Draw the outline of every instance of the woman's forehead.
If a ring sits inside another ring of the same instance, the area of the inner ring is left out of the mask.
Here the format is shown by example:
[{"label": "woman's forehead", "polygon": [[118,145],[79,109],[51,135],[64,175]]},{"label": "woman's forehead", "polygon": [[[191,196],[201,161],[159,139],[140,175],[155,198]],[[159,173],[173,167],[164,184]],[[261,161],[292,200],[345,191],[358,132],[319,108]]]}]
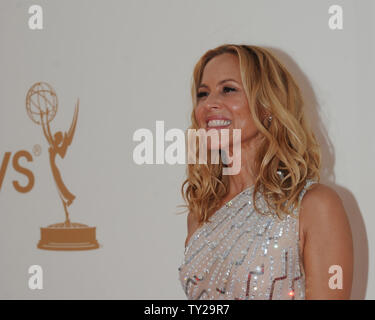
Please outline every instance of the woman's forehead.
[{"label": "woman's forehead", "polygon": [[201,82],[202,84],[206,84],[210,82],[214,83],[223,81],[229,79],[237,81],[237,82],[241,80],[238,59],[237,57],[231,54],[222,54],[210,60],[205,67],[203,71]]}]

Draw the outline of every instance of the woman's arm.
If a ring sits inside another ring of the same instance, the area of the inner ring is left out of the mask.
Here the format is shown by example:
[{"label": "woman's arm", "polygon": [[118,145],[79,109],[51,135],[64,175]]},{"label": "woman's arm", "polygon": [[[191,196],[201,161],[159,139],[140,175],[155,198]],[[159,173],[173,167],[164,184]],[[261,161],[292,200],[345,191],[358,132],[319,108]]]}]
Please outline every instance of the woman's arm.
[{"label": "woman's arm", "polygon": [[350,299],[352,283],[353,263],[353,251],[352,236],[350,227],[342,201],[336,192],[331,188],[322,184],[316,184],[311,190],[307,191],[301,202],[300,217],[300,222],[303,235],[303,247],[302,251],[306,280],[306,299],[319,299],[323,300],[334,299]]}]

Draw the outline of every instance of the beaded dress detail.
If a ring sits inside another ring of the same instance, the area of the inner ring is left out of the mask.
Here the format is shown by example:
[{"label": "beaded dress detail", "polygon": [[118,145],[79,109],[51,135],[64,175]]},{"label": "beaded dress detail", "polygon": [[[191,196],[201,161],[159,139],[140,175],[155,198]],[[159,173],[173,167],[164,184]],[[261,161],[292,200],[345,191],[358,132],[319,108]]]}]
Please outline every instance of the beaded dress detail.
[{"label": "beaded dress detail", "polygon": [[[245,189],[213,214],[210,218],[211,222],[206,223],[195,231],[191,237],[185,249],[183,261],[179,269],[179,280],[188,299],[199,300],[227,299],[231,300],[266,299],[305,299],[305,276],[299,246],[299,220],[289,215],[281,221],[276,214],[262,215],[255,211],[252,201],[253,186]],[[268,208],[263,197],[258,193],[256,205],[261,211],[268,212]],[[317,181],[308,179],[299,196],[299,203],[309,187]],[[293,211],[298,216],[297,207]]]}]

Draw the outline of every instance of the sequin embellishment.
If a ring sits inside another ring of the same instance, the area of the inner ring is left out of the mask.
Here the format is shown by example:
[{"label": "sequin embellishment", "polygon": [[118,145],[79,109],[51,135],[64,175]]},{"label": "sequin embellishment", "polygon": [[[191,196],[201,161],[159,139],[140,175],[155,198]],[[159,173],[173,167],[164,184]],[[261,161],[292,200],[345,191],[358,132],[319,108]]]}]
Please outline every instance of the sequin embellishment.
[{"label": "sequin embellishment", "polygon": [[[183,261],[179,269],[179,280],[188,299],[206,300],[221,299],[238,300],[261,299],[305,299],[305,276],[299,249],[299,234],[298,219],[289,215],[281,221],[276,214],[262,215],[258,214],[253,207],[252,200],[253,186],[245,189],[212,215],[209,222],[197,229],[190,239],[185,250]],[[268,210],[265,200],[258,193],[257,198],[257,204],[264,213]],[[299,196],[299,202],[307,190],[315,181],[309,179]],[[297,207],[294,212],[298,218]]]}]

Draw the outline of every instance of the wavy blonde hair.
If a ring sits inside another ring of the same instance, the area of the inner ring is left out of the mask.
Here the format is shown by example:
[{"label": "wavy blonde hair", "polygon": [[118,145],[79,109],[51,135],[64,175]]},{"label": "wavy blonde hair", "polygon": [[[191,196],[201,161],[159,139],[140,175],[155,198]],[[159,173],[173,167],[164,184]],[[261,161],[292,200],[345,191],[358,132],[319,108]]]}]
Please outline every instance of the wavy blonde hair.
[{"label": "wavy blonde hair", "polygon": [[[248,45],[224,44],[208,51],[201,57],[195,66],[193,74],[191,91],[193,102],[193,110],[191,114],[191,125],[189,129],[199,129],[194,110],[197,105],[197,89],[200,84],[205,66],[213,58],[224,53],[230,53],[238,57],[242,82],[254,122],[262,138],[258,148],[253,166],[257,174],[253,191],[253,203],[257,212],[262,213],[256,205],[256,195],[259,191],[263,196],[269,209],[272,208],[281,220],[284,214],[293,216],[293,209],[299,207],[298,197],[308,179],[314,179],[320,181],[321,154],[319,145],[305,117],[303,100],[299,88],[291,75],[277,58],[263,47]],[[209,217],[218,209],[223,198],[227,195],[229,184],[228,175],[221,175],[224,165],[220,157],[219,164],[210,164],[208,152],[207,164],[188,164],[187,171],[187,178],[183,183],[181,189],[182,196],[190,213],[195,217],[200,224],[209,221]],[[265,121],[264,114],[272,114],[272,122]]]}]

